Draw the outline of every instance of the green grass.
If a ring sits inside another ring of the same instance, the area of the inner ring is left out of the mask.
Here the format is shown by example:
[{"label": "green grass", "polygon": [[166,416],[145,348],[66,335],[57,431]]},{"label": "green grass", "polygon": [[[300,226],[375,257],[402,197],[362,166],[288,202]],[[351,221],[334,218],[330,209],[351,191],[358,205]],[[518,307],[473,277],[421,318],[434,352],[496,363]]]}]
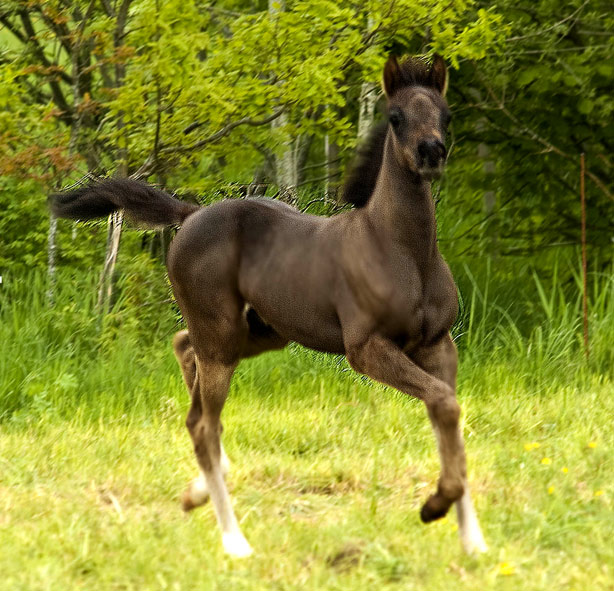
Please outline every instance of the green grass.
[{"label": "green grass", "polygon": [[4,284],[0,306],[0,342],[11,344],[0,355],[0,569],[3,590],[313,589],[614,590],[613,431],[614,383],[612,343],[614,335],[614,280],[606,273],[591,277],[591,362],[583,359],[577,295],[560,287],[559,279],[534,278],[533,300],[513,294],[528,307],[509,307],[510,294],[494,288],[491,281],[466,273],[462,317],[456,332],[461,354],[459,390],[472,491],[490,551],[478,559],[461,553],[454,515],[426,527],[419,522],[418,509],[435,487],[439,469],[434,439],[422,404],[353,374],[342,360],[293,347],[240,364],[224,414],[224,443],[232,462],[229,483],[238,517],[256,555],[241,562],[225,558],[210,505],[185,517],[179,507],[179,494],[197,471],[184,421],[189,400],[171,352],[170,339],[177,324],[162,281],[139,266],[122,286],[111,314],[102,322],[94,312],[95,278],[60,278],[55,308],[45,306],[43,279],[30,277],[19,285]]},{"label": "green grass", "polygon": [[129,589],[611,589],[614,575],[612,460],[614,399],[610,380],[595,380],[585,388],[552,388],[538,396],[524,388],[514,388],[513,373],[503,388],[476,396],[480,386],[464,380],[461,393],[472,489],[491,552],[477,560],[462,555],[453,516],[426,527],[419,522],[418,508],[435,486],[438,470],[436,449],[422,405],[354,376],[303,352],[291,351],[257,359],[239,370],[225,413],[225,445],[233,463],[229,482],[239,519],[257,554],[239,562],[224,557],[212,509],[208,506],[184,517],[179,507],[178,494],[196,471],[189,438],[183,424],[188,399],[177,372],[166,383],[162,400],[149,414],[133,413],[90,420],[86,404],[71,418],[7,424],[0,435],[0,541],[4,590]]}]

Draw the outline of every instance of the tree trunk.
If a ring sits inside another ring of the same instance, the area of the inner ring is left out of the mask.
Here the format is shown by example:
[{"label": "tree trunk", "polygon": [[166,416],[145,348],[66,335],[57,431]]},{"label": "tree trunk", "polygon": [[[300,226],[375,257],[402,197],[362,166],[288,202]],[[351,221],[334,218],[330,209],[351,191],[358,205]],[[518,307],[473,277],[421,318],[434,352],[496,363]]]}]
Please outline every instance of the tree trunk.
[{"label": "tree trunk", "polygon": [[47,297],[48,301],[51,306],[54,304],[54,295],[56,280],[56,250],[57,218],[50,212],[49,217],[50,222],[48,236],[48,284]]},{"label": "tree trunk", "polygon": [[362,82],[359,100],[359,116],[357,137],[359,142],[364,141],[373,125],[375,104],[376,104],[378,96],[378,85],[371,82]]},{"label": "tree trunk", "polygon": [[[104,313],[108,310],[112,299],[113,289],[113,279],[120,243],[123,226],[123,211],[117,211],[109,216],[109,230],[104,264],[99,283],[98,298],[97,304],[100,311]],[[117,171],[117,177],[124,178],[128,176],[128,153],[125,136],[122,132],[124,128],[123,113],[119,112],[117,118],[116,127],[119,133],[117,154],[119,163]],[[116,28],[114,34],[114,45],[117,49],[123,45],[125,27],[127,22],[129,8],[132,0],[123,0],[119,7]],[[124,81],[126,70],[125,64],[120,61],[115,64],[115,88],[120,88]]]},{"label": "tree trunk", "polygon": [[[498,254],[499,245],[496,212],[496,192],[492,189],[488,188],[484,191],[483,200],[484,212],[487,218],[486,225],[486,231],[488,243],[488,248],[491,256],[496,257]],[[478,156],[483,162],[483,170],[486,187],[492,186],[493,180],[493,176],[496,171],[496,166],[494,160],[492,160],[490,147],[484,143],[478,144]],[[485,124],[483,120],[478,122],[476,126],[479,132],[483,130]]]},{"label": "tree trunk", "polygon": [[[359,99],[359,113],[357,139],[359,143],[365,140],[373,124],[374,116],[374,110],[377,100],[379,92],[379,86],[375,83],[366,81],[361,84],[361,89]],[[373,29],[374,23],[372,18],[368,16],[367,29],[367,33]]]},{"label": "tree trunk", "polygon": [[123,211],[119,210],[109,215],[109,228],[107,246],[103,269],[99,283],[98,298],[97,306],[104,314],[108,311],[113,293],[113,277],[120,244],[123,222]]},{"label": "tree trunk", "polygon": [[[281,197],[293,197],[295,193],[298,181],[297,166],[297,159],[298,139],[293,139],[287,136],[282,143],[284,143],[283,150],[275,159],[275,179],[280,191]],[[272,19],[276,18],[278,14],[286,10],[285,0],[269,0],[268,5],[269,15]],[[273,131],[282,130],[286,127],[289,121],[287,113],[284,113],[272,122],[272,127]],[[283,84],[283,80],[278,83]]]},{"label": "tree trunk", "polygon": [[324,148],[326,164],[326,170],[325,193],[326,197],[334,197],[336,192],[337,182],[337,177],[339,173],[339,168],[338,157],[339,151],[338,144],[331,140],[327,133],[324,138]]}]

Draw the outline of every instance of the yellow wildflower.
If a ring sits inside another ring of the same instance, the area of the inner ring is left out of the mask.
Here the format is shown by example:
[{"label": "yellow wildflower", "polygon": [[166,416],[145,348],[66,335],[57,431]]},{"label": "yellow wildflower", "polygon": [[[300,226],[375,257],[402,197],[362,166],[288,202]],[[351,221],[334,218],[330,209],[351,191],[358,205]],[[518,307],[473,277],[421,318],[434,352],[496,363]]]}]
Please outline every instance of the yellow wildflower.
[{"label": "yellow wildflower", "polygon": [[595,491],[594,496],[596,497],[601,496],[605,493],[604,492],[603,490],[599,490]]},{"label": "yellow wildflower", "polygon": [[593,449],[597,447],[597,443],[593,441],[592,441],[588,443],[588,447],[592,449]]},{"label": "yellow wildflower", "polygon": [[509,576],[514,574],[515,573],[515,569],[514,565],[513,565],[508,562],[501,562],[499,565],[498,570],[498,574],[505,576]]},{"label": "yellow wildflower", "polygon": [[531,451],[540,447],[540,444],[537,442],[530,442],[524,444],[524,449],[527,451]]},{"label": "yellow wildflower", "polygon": [[546,465],[550,465],[552,462],[551,458],[545,457],[541,459],[541,464]]},{"label": "yellow wildflower", "polygon": [[554,486],[550,486],[548,489],[548,494],[553,494],[555,489]]},{"label": "yellow wildflower", "polygon": [[561,470],[562,472],[566,474],[568,473],[568,469],[567,467],[563,467]]}]

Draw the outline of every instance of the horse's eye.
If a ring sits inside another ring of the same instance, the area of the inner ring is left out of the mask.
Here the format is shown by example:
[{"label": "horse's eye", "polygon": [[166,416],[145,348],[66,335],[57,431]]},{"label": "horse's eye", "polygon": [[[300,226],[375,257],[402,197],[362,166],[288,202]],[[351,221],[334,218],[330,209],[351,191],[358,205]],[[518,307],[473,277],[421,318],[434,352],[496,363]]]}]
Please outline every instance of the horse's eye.
[{"label": "horse's eye", "polygon": [[402,119],[402,118],[401,114],[397,111],[392,111],[389,115],[389,121],[393,128],[397,129],[401,123]]}]

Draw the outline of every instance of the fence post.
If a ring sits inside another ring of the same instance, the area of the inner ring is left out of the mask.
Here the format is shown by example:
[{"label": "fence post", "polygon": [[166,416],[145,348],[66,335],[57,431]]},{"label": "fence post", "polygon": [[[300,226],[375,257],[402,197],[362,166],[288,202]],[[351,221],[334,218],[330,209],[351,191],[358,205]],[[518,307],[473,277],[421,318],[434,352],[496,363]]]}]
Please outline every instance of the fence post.
[{"label": "fence post", "polygon": [[587,289],[587,256],[586,233],[586,212],[585,189],[585,153],[580,154],[580,186],[581,208],[581,238],[582,260],[583,286],[583,330],[585,354],[587,361],[589,358],[589,339],[588,316]]}]

